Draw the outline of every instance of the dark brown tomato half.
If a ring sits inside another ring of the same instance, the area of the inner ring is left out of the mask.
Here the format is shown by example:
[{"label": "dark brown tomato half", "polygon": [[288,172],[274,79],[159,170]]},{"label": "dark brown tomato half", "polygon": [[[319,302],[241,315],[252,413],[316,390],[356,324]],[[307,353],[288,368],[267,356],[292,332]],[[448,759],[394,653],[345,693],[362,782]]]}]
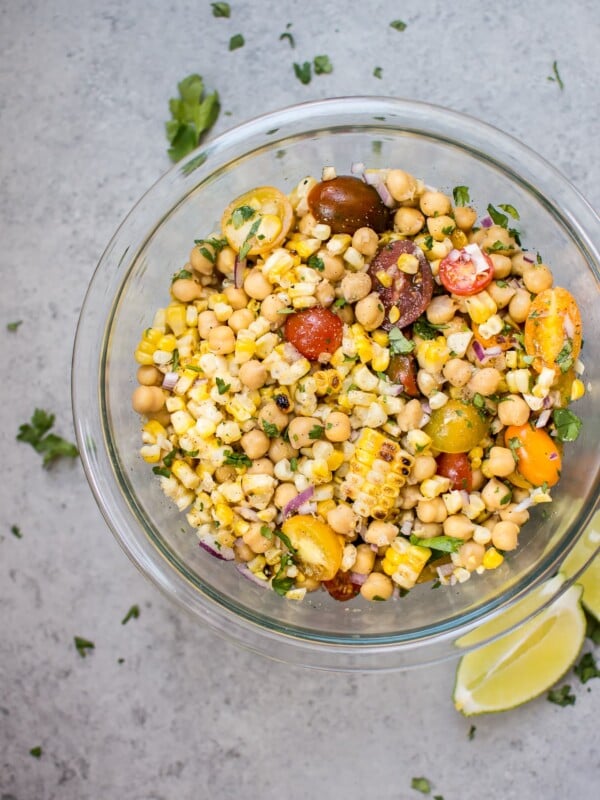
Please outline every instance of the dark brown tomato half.
[{"label": "dark brown tomato half", "polygon": [[353,234],[357,229],[366,226],[380,233],[390,227],[390,211],[384,204],[375,188],[352,176],[340,176],[333,179],[317,183],[308,194],[307,200],[310,211],[318,222],[329,225],[333,233]]},{"label": "dark brown tomato half", "polygon": [[343,602],[351,600],[359,594],[360,590],[360,586],[352,582],[350,573],[338,571],[331,580],[323,581],[322,584],[329,594],[336,600]]},{"label": "dark brown tomato half", "polygon": [[398,354],[392,356],[386,373],[392,383],[401,384],[404,388],[404,392],[411,397],[420,397],[420,392],[417,384],[416,377],[417,372],[415,358],[411,355]]},{"label": "dark brown tomato half", "polygon": [[[386,311],[386,316],[381,327],[388,330],[394,327],[403,328],[416,320],[425,310],[431,300],[433,292],[433,278],[430,266],[421,249],[410,240],[398,240],[385,245],[374,258],[369,268],[368,273],[372,280],[373,289],[377,292]],[[419,261],[416,274],[409,274],[400,270],[397,264],[399,257],[404,254],[414,255]],[[392,324],[389,320],[389,311],[394,306],[398,308],[400,315],[399,319]],[[383,284],[379,278],[383,272],[387,276]],[[391,277],[391,285],[385,286]]]}]

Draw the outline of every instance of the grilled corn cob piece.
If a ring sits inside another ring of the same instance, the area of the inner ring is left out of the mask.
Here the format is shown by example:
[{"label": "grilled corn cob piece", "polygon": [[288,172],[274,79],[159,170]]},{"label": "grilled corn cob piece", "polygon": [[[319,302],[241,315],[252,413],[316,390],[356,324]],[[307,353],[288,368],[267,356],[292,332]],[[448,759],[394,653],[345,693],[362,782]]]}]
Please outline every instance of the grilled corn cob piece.
[{"label": "grilled corn cob piece", "polygon": [[386,552],[382,564],[383,571],[392,577],[392,580],[402,588],[407,590],[413,588],[423,568],[433,552],[426,547],[412,545],[402,537],[396,537]]}]

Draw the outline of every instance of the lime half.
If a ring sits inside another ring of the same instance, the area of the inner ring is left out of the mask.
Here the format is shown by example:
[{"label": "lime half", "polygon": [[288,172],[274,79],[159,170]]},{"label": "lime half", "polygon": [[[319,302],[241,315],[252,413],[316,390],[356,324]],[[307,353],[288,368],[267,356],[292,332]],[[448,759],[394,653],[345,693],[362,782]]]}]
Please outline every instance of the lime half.
[{"label": "lime half", "polygon": [[585,617],[580,604],[582,588],[575,584],[553,603],[514,631],[464,656],[459,663],[453,697],[455,707],[466,716],[508,710],[529,701],[549,689],[567,672],[576,659],[584,642],[586,626]]},{"label": "lime half", "polygon": [[[579,570],[583,564],[587,562],[600,545],[600,513],[597,513],[576,545],[565,561],[560,571],[568,579]],[[582,602],[589,612],[594,615],[596,619],[600,621],[600,555],[597,555],[585,572],[576,580],[583,588]]]}]

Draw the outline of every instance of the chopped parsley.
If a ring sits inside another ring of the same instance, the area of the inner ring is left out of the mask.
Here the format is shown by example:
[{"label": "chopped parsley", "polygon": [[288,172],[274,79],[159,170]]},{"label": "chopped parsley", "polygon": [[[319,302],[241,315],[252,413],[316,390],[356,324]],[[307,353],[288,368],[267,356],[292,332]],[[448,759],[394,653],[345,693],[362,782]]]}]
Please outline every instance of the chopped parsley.
[{"label": "chopped parsley", "polygon": [[17,538],[22,538],[22,534],[20,528],[16,525],[12,525],[10,529],[11,533]]},{"label": "chopped parsley", "polygon": [[265,434],[270,438],[277,438],[280,434],[278,426],[273,423],[268,422],[267,420],[262,420],[262,427]]},{"label": "chopped parsley", "polygon": [[233,466],[237,468],[244,467],[251,467],[252,463],[251,459],[244,453],[238,453],[228,450],[223,452],[225,457],[224,464]]},{"label": "chopped parsley", "polygon": [[407,354],[413,352],[416,346],[414,342],[406,338],[399,328],[391,328],[389,335],[389,342],[390,352],[392,355]]},{"label": "chopped parsley", "polygon": [[455,229],[455,225],[451,224],[442,228],[442,233],[447,236],[449,236],[453,233]]},{"label": "chopped parsley", "polygon": [[324,271],[325,267],[324,261],[320,257],[313,253],[307,260],[307,266],[317,271],[322,272]]},{"label": "chopped parsley", "polygon": [[373,76],[379,79],[383,78],[382,77],[382,69],[380,66],[376,66],[373,71]]},{"label": "chopped parsley", "polygon": [[31,748],[29,752],[31,756],[32,756],[38,759],[40,758],[43,752],[42,747],[40,746],[36,746],[32,748]]},{"label": "chopped parsley", "polygon": [[572,340],[568,337],[556,358],[556,364],[560,369],[562,373],[566,373],[573,365],[572,346]]},{"label": "chopped parsley", "polygon": [[197,458],[199,454],[199,450],[198,449],[191,451],[186,450],[183,448],[181,448],[181,452],[185,457],[192,458]]},{"label": "chopped parsley", "polygon": [[424,238],[424,242],[425,248],[430,251],[433,247],[433,237],[430,235],[426,235]]},{"label": "chopped parsley", "polygon": [[215,380],[217,388],[219,395],[222,395],[228,392],[231,387],[231,384],[228,384],[222,379],[216,376]]},{"label": "chopped parsley", "polygon": [[74,642],[75,646],[79,654],[82,658],[86,657],[87,651],[95,648],[95,644],[90,641],[78,636],[74,636]]},{"label": "chopped parsley", "polygon": [[452,191],[453,195],[454,202],[456,206],[467,206],[470,202],[470,197],[469,190],[467,186],[455,186]]},{"label": "chopped parsley", "polygon": [[310,430],[308,435],[311,440],[317,440],[322,438],[325,429],[324,426],[318,425],[314,425],[312,429]]},{"label": "chopped parsley", "polygon": [[475,725],[471,725],[469,729],[468,736],[469,741],[472,741],[475,737],[476,730],[476,726]]},{"label": "chopped parsley", "polygon": [[512,437],[508,442],[509,447],[513,455],[514,458],[518,463],[519,459],[518,450],[520,450],[522,446],[521,440],[517,437]]},{"label": "chopped parsley", "polygon": [[339,297],[341,298],[338,298],[334,301],[333,306],[335,308],[343,308],[346,304],[347,306],[347,302],[344,297]]},{"label": "chopped parsley", "polygon": [[328,56],[326,55],[316,55],[313,60],[314,71],[315,75],[330,74],[333,70],[333,66]]},{"label": "chopped parsley", "polygon": [[9,332],[16,332],[21,324],[22,324],[22,320],[19,320],[7,323],[6,328]]},{"label": "chopped parsley", "polygon": [[311,67],[311,62],[306,61],[302,64],[294,62],[293,67],[295,75],[302,84],[306,85],[310,83],[312,78]]},{"label": "chopped parsley", "polygon": [[140,610],[138,605],[132,605],[123,619],[122,618],[121,624],[124,625],[131,619],[138,619],[140,615]]},{"label": "chopped parsley", "polygon": [[485,248],[488,253],[493,253],[500,252],[505,250],[509,250],[510,248],[499,240],[496,240],[495,242]]},{"label": "chopped parsley", "polygon": [[261,535],[270,540],[274,539],[273,538],[273,532],[270,527],[266,525],[262,525],[264,526],[261,526],[260,531]]},{"label": "chopped parsley", "polygon": [[390,23],[390,27],[396,30],[401,32],[405,30],[407,26],[407,25],[404,21],[400,20],[395,20],[391,22]]},{"label": "chopped parsley", "polygon": [[183,269],[173,275],[171,283],[173,283],[178,280],[189,279],[193,277],[192,273],[187,270]]},{"label": "chopped parsley", "polygon": [[295,41],[293,35],[289,31],[293,23],[287,23],[286,27],[286,31],[279,36],[279,40],[287,39],[289,42],[291,48],[294,49],[295,47]]},{"label": "chopped parsley", "polygon": [[437,338],[439,331],[448,327],[447,325],[441,324],[432,324],[424,316],[417,319],[413,324],[412,330],[414,334],[425,340],[429,340]]},{"label": "chopped parsley", "polygon": [[231,218],[232,223],[235,229],[239,229],[245,222],[253,217],[256,213],[255,209],[248,205],[242,205],[233,210]]},{"label": "chopped parsley", "polygon": [[[226,238],[217,238],[213,237],[208,239],[196,239],[195,244],[198,248],[200,252],[210,263],[215,264],[216,262],[216,257],[227,244]],[[211,249],[210,249],[204,245],[209,245]]]},{"label": "chopped parsley", "polygon": [[574,441],[578,438],[582,425],[581,419],[567,408],[555,408],[552,415],[556,430],[557,439],[562,442],[567,442]]},{"label": "chopped parsley", "polygon": [[203,134],[211,128],[218,116],[220,108],[219,96],[217,91],[205,95],[204,81],[199,74],[191,74],[178,84],[179,98],[170,98],[169,107],[172,118],[165,125],[166,135],[170,145],[168,154],[172,161],[177,162],[197,147]]},{"label": "chopped parsley", "polygon": [[485,398],[479,393],[475,393],[472,399],[473,404],[476,408],[480,409],[484,409],[486,407]]},{"label": "chopped parsley", "polygon": [[286,571],[289,564],[293,563],[292,555],[284,553],[282,557],[278,571],[271,581],[271,586],[276,593],[283,596],[294,586],[294,578],[286,576]]},{"label": "chopped parsley", "polygon": [[506,229],[508,225],[508,217],[504,214],[496,209],[492,204],[488,204],[487,211],[490,217],[495,224]]},{"label": "chopped parsley", "polygon": [[177,348],[173,350],[171,368],[173,372],[177,371],[179,367],[179,362],[180,358],[179,354],[179,350]]},{"label": "chopped parsley", "polygon": [[577,675],[581,682],[585,684],[589,680],[595,678],[600,677],[600,671],[598,668],[592,653],[590,652],[585,654],[574,668],[574,673]]},{"label": "chopped parsley", "polygon": [[520,216],[518,212],[515,207],[509,204],[499,204],[499,208],[508,213],[513,219],[520,220]]},{"label": "chopped parsley", "polygon": [[226,2],[215,2],[211,4],[213,17],[220,18],[229,18],[231,10],[230,8],[230,4]]},{"label": "chopped parsley", "polygon": [[60,457],[75,457],[79,455],[79,451],[75,445],[56,435],[48,432],[54,426],[55,415],[36,408],[32,416],[29,424],[22,424],[16,437],[18,441],[29,443],[38,453],[43,454],[43,466],[47,467],[56,459]]},{"label": "chopped parsley", "polygon": [[238,33],[230,38],[229,45],[229,51],[233,51],[240,48],[244,46],[245,40],[242,34]]},{"label": "chopped parsley", "polygon": [[297,457],[291,457],[290,460],[290,468],[292,472],[296,472],[298,469],[298,461]]},{"label": "chopped parsley", "polygon": [[465,542],[461,539],[444,535],[426,539],[420,538],[413,534],[410,537],[410,544],[417,546],[426,547],[443,552],[452,553],[456,553]]},{"label": "chopped parsley", "polygon": [[508,284],[506,280],[499,279],[497,280],[496,281],[496,285],[500,288],[507,288]]},{"label": "chopped parsley", "polygon": [[562,80],[558,70],[557,61],[555,60],[552,65],[553,72],[553,76],[548,76],[547,79],[548,81],[557,83],[561,91],[564,90],[564,84]]},{"label": "chopped parsley", "polygon": [[411,788],[416,790],[424,794],[429,794],[431,790],[431,786],[429,780],[424,777],[413,777],[411,783]]},{"label": "chopped parsley", "polygon": [[584,609],[586,620],[586,637],[590,639],[596,645],[600,644],[600,622],[590,613]]},{"label": "chopped parsley", "polygon": [[153,473],[162,477],[169,478],[171,477],[171,471],[168,467],[155,466],[151,469]]},{"label": "chopped parsley", "polygon": [[576,700],[575,695],[570,693],[571,686],[567,684],[557,689],[550,690],[547,695],[547,700],[562,707],[575,704]]},{"label": "chopped parsley", "polygon": [[256,234],[261,223],[261,217],[258,217],[253,223],[242,245],[238,254],[238,258],[240,261],[244,260],[247,256],[251,248],[252,244],[252,240]]},{"label": "chopped parsley", "polygon": [[177,448],[173,447],[163,458],[163,463],[166,467],[170,468],[177,455]]}]

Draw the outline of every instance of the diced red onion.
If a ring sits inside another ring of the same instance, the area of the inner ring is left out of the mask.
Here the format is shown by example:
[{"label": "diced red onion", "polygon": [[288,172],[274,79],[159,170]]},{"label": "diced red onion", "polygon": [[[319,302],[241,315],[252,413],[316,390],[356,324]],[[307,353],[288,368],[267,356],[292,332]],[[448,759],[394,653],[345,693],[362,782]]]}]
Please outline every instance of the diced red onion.
[{"label": "diced red onion", "polygon": [[317,511],[317,506],[316,502],[307,502],[298,508],[298,512],[303,515],[315,515]]},{"label": "diced red onion", "polygon": [[[543,428],[547,424],[551,414],[551,409],[548,408],[542,411],[538,418],[536,422],[536,428]],[[552,458],[552,455],[549,457]]]},{"label": "diced red onion", "polygon": [[401,384],[396,384],[394,385],[385,393],[391,396],[399,396],[404,390],[404,386]]},{"label": "diced red onion", "polygon": [[413,521],[409,519],[404,521],[400,527],[400,531],[402,535],[407,536],[411,533],[413,526]]},{"label": "diced red onion", "polygon": [[523,260],[527,262],[528,263],[535,263],[534,259],[526,254],[523,255]]},{"label": "diced red onion", "polygon": [[566,335],[568,339],[573,339],[575,334],[575,329],[574,324],[568,312],[563,319],[563,327]]},{"label": "diced red onion", "polygon": [[379,548],[377,544],[371,543],[370,546],[371,550],[376,553],[378,553]]},{"label": "diced red onion", "polygon": [[162,387],[163,388],[170,391],[174,388],[178,381],[179,375],[175,372],[167,372],[164,377]]},{"label": "diced red onion", "polygon": [[503,349],[499,346],[491,346],[493,347],[485,348],[484,351],[485,355],[488,357],[501,355]]},{"label": "diced red onion", "polygon": [[379,181],[379,182],[375,184],[375,188],[385,206],[389,208],[395,207],[395,202],[390,193],[387,187],[383,181]]},{"label": "diced red onion", "polygon": [[374,186],[379,183],[382,179],[380,170],[371,170],[364,173],[364,179],[367,184]]},{"label": "diced red onion", "polygon": [[244,272],[247,264],[247,259],[240,259],[236,256],[235,260],[234,269],[234,286],[239,289],[243,287]]},{"label": "diced red onion", "polygon": [[445,578],[452,574],[454,570],[454,564],[450,562],[441,565],[436,568],[437,573],[440,578]]},{"label": "diced red onion", "polygon": [[463,507],[469,506],[470,502],[470,497],[468,492],[464,489],[463,490],[459,490],[460,492],[463,503]]},{"label": "diced red onion", "polygon": [[526,510],[531,507],[534,503],[534,499],[530,496],[526,497],[526,498],[516,505],[513,511],[517,513]]},{"label": "diced red onion", "polygon": [[356,176],[361,178],[361,179],[365,180],[365,174],[364,176],[365,168],[365,164],[362,162],[353,162],[351,166],[351,173]]},{"label": "diced red onion", "polygon": [[432,410],[428,400],[426,399],[421,401],[421,406],[424,414],[431,414],[431,410]]},{"label": "diced red onion", "polygon": [[246,507],[235,507],[233,510],[237,513],[244,519],[251,522],[256,522],[260,521],[260,517],[258,516],[258,512],[253,509]]},{"label": "diced red onion", "polygon": [[546,409],[550,409],[553,405],[553,400],[551,396],[547,395],[543,400],[543,408]]},{"label": "diced red onion", "polygon": [[285,518],[298,510],[314,496],[314,487],[310,485],[309,487],[290,500],[282,509],[282,516]]},{"label": "diced red onion", "polygon": [[455,248],[450,251],[450,252],[447,257],[448,261],[453,262],[457,261],[459,259],[460,255],[460,250],[459,250]]},{"label": "diced red onion", "polygon": [[286,359],[289,363],[293,363],[299,360],[303,357],[302,355],[291,342],[285,342],[283,348]]},{"label": "diced red onion", "polygon": [[367,574],[363,574],[354,572],[350,572],[350,579],[351,583],[358,586],[362,586],[365,582],[368,576]]},{"label": "diced red onion", "polygon": [[489,262],[486,259],[480,247],[475,243],[464,246],[464,252],[468,254],[475,267],[475,271],[477,274],[487,272],[490,268]]},{"label": "diced red onion", "polygon": [[473,350],[476,356],[481,363],[486,359],[486,354],[482,345],[475,339],[472,343]]},{"label": "diced red onion", "polygon": [[230,561],[234,559],[234,553],[233,548],[221,546],[219,547],[216,542],[216,538],[211,534],[204,534],[202,538],[199,542],[199,546],[213,556],[219,559],[219,560]]},{"label": "diced red onion", "polygon": [[482,228],[487,228],[492,227],[493,223],[492,219],[488,216],[487,216],[482,219],[481,224]]},{"label": "diced red onion", "polygon": [[236,568],[241,574],[245,578],[264,589],[268,589],[270,585],[268,581],[262,580],[255,575],[249,568],[246,563],[236,563]]}]

